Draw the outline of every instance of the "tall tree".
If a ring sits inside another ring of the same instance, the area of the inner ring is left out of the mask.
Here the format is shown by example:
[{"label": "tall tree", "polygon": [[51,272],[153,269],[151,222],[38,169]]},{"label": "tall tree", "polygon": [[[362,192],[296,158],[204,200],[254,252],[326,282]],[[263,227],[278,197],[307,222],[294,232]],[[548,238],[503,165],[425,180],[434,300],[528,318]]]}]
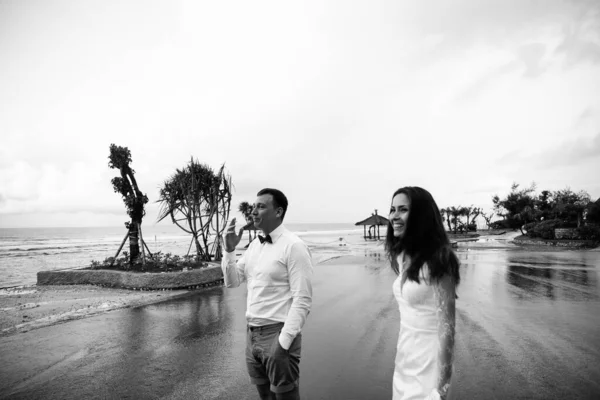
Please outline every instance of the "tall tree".
[{"label": "tall tree", "polygon": [[[140,243],[142,218],[145,214],[144,206],[148,201],[148,197],[139,190],[137,182],[134,176],[135,171],[131,168],[130,164],[132,161],[130,150],[126,147],[117,146],[111,143],[108,167],[112,169],[119,169],[121,177],[114,177],[111,181],[115,192],[121,194],[131,221],[125,222],[125,226],[128,230],[128,234],[130,246],[130,265],[133,265],[140,253]],[[125,238],[117,253],[117,257],[125,241]]]},{"label": "tall tree", "polygon": [[[238,207],[238,211],[244,216],[246,223],[246,227],[250,227],[253,226],[253,221],[252,216],[253,206],[248,202],[244,201],[240,203]],[[252,240],[252,229],[247,229],[249,237],[249,242],[253,241]]]},{"label": "tall tree", "polygon": [[223,164],[216,174],[208,165],[200,163],[192,158],[188,164],[181,170],[177,169],[175,173],[163,183],[158,201],[161,205],[158,222],[169,216],[173,223],[186,232],[192,235],[190,246],[195,243],[196,253],[199,258],[206,261],[213,259],[220,260],[222,256],[221,234],[225,228],[225,224],[229,216],[231,200],[231,177],[225,173]]},{"label": "tall tree", "polygon": [[600,224],[600,198],[593,202],[589,202],[587,208],[587,221],[592,222],[590,223]]},{"label": "tall tree", "polygon": [[482,212],[481,213],[482,217],[483,217],[488,228],[489,229],[490,229],[491,223],[493,221],[491,221],[495,214],[492,210],[489,214]]},{"label": "tall tree", "polygon": [[481,208],[475,207],[472,204],[471,206],[463,208],[463,214],[466,218],[466,229],[467,233],[469,230],[469,226],[471,223],[475,223],[476,218],[480,215],[482,211]]},{"label": "tall tree", "polygon": [[453,226],[453,232],[457,234],[460,221],[460,217],[465,214],[464,213],[464,207],[460,206],[457,207],[453,206],[447,209],[451,217],[451,221]]},{"label": "tall tree", "polygon": [[517,213],[514,217],[515,221],[519,221],[522,222],[517,225],[522,235],[526,234],[523,230],[524,224],[538,220],[537,219],[538,213],[534,206],[530,205],[527,205]]},{"label": "tall tree", "polygon": [[551,196],[552,211],[551,212],[555,218],[559,218],[568,221],[572,221],[577,223],[577,226],[581,226],[585,210],[591,200],[589,193],[582,191],[575,193],[568,187],[562,190],[554,191]]},{"label": "tall tree", "polygon": [[466,218],[466,222],[465,227],[466,225],[466,231],[468,232],[469,229],[470,219],[473,213],[473,211],[475,208],[472,204],[471,206],[467,206],[462,208],[463,213],[462,213]]},{"label": "tall tree", "polygon": [[506,219],[507,215],[506,209],[505,211],[500,203],[502,201],[501,200],[499,196],[497,194],[492,197],[493,209],[492,213],[494,213],[499,216],[500,216],[504,219]]},{"label": "tall tree", "polygon": [[547,190],[543,190],[538,196],[535,202],[535,207],[539,212],[539,219],[546,219],[551,217],[552,209],[552,205],[551,201],[552,193]]},{"label": "tall tree", "polygon": [[252,205],[248,202],[244,201],[240,203],[238,207],[238,211],[243,215],[246,221],[247,222],[248,222],[252,221],[252,217],[251,214],[253,210],[253,209]]},{"label": "tall tree", "polygon": [[510,192],[505,199],[500,199],[498,195],[493,196],[492,200],[494,204],[494,210],[497,214],[502,216],[509,221],[509,226],[512,228],[517,228],[528,222],[533,221],[533,210],[535,206],[535,199],[533,195],[536,187],[535,183],[532,183],[530,187],[521,189],[519,188],[519,184],[513,183]]}]

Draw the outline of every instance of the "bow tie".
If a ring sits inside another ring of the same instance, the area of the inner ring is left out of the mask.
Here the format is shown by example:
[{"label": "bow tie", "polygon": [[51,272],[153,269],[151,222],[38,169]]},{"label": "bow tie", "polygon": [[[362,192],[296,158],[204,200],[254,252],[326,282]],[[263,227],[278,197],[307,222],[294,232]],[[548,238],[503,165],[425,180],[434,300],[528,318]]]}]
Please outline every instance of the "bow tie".
[{"label": "bow tie", "polygon": [[258,234],[258,238],[261,244],[263,244],[265,242],[273,244],[272,239],[270,235],[265,236],[267,237],[263,237],[259,235]]}]

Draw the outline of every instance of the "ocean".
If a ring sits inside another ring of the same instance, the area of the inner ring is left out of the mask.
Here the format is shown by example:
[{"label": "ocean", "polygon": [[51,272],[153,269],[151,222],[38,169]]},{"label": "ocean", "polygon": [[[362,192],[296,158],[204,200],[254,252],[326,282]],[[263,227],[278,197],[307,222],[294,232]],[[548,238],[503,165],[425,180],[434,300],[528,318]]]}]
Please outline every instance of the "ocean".
[{"label": "ocean", "polygon": [[[92,260],[99,261],[114,256],[126,233],[125,227],[88,227],[84,228],[0,228],[0,288],[25,285],[35,285],[38,271],[81,268],[89,266]],[[290,230],[296,233],[313,249],[333,250],[346,245],[353,247],[364,245],[363,228],[350,223],[292,223],[284,225]],[[169,253],[182,256],[187,254],[191,241],[191,236],[176,226],[167,224],[142,225],[143,237],[151,252]],[[248,242],[248,234],[244,232],[241,245]],[[122,249],[128,252],[128,241]],[[193,246],[189,254],[194,254],[195,250]],[[380,231],[384,236],[385,228]]]}]

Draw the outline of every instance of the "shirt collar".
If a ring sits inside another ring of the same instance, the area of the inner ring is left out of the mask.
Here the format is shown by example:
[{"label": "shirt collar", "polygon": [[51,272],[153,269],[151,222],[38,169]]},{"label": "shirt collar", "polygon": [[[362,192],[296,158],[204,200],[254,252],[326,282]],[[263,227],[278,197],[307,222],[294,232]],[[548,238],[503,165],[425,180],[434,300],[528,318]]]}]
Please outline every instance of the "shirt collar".
[{"label": "shirt collar", "polygon": [[269,234],[271,238],[273,243],[276,243],[279,238],[287,230],[282,223],[278,227]]}]

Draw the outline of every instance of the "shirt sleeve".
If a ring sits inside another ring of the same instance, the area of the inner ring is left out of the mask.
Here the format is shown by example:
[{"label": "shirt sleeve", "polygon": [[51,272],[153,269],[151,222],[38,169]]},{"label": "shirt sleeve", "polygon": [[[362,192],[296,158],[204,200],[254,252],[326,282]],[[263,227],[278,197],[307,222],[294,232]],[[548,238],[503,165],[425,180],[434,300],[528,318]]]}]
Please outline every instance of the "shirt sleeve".
[{"label": "shirt sleeve", "polygon": [[224,254],[221,265],[223,273],[225,286],[229,288],[234,288],[240,286],[240,284],[246,280],[245,273],[245,253],[236,264],[235,250],[232,252],[224,252]]},{"label": "shirt sleeve", "polygon": [[312,302],[312,285],[313,267],[311,254],[307,246],[301,242],[296,242],[291,247],[287,262],[289,282],[292,298],[292,303],[280,335],[279,340],[280,344],[284,349],[288,350],[292,342],[301,330],[306,320],[311,308]]},{"label": "shirt sleeve", "polygon": [[438,381],[436,384],[436,390],[441,399],[445,399],[450,385],[454,355],[455,331],[455,323],[456,319],[455,314],[455,285],[454,280],[448,275],[444,275],[439,282],[434,283],[434,285],[438,322],[438,336],[440,344],[438,359]]}]

